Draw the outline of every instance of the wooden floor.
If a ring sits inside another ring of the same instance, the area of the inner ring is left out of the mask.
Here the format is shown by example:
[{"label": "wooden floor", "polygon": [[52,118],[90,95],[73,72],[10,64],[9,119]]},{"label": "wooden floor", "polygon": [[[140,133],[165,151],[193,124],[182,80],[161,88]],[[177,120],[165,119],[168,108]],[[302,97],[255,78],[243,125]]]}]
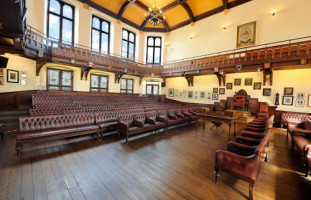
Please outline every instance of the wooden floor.
[{"label": "wooden floor", "polygon": [[[61,199],[118,199],[122,200],[131,199],[161,200],[168,199],[248,199],[248,184],[225,173],[221,174],[218,185],[215,185],[213,172],[215,151],[219,149],[225,149],[228,141],[227,130],[219,131],[202,130],[193,126],[176,128],[160,134],[148,134],[138,138],[131,138],[129,144],[125,145],[123,140],[119,140],[114,136],[105,137],[102,141],[97,141],[89,136],[51,142],[26,145],[19,159],[16,155],[14,150],[16,134],[6,135],[4,140],[0,142],[0,199],[54,200]],[[270,152],[268,162],[263,164],[255,190],[255,196],[257,200],[273,199],[286,200],[311,199],[311,178],[305,178],[302,173],[297,152],[290,149],[290,144],[287,140],[285,130],[274,129],[270,146]]]}]

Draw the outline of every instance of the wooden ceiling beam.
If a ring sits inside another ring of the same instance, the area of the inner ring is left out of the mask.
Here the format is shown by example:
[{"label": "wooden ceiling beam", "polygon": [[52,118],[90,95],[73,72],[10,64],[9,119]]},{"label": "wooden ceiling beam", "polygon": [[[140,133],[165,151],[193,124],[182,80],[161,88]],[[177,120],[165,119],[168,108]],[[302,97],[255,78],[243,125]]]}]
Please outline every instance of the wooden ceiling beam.
[{"label": "wooden ceiling beam", "polygon": [[223,4],[223,9],[226,10],[228,9],[228,0],[222,0]]},{"label": "wooden ceiling beam", "polygon": [[138,0],[134,2],[135,5],[140,8],[146,12],[150,11],[149,10],[149,8],[141,2]]},{"label": "wooden ceiling beam", "polygon": [[128,7],[137,1],[138,0],[128,0],[124,2],[120,9],[118,13],[117,19],[120,20],[123,14]]}]

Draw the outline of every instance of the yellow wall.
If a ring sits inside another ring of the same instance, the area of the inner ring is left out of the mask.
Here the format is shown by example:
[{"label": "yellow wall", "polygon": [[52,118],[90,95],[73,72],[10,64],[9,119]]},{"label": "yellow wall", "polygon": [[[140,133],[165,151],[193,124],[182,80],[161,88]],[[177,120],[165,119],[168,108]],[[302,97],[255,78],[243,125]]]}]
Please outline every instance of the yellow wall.
[{"label": "yellow wall", "polygon": [[[307,36],[311,36],[311,11],[310,13],[311,4],[311,0],[254,0],[237,7],[232,8],[227,15],[220,13],[196,22],[193,27],[189,25],[171,32],[171,34],[166,38],[166,42],[170,45],[165,47],[167,48],[166,60],[169,61],[212,53],[234,49],[236,48],[237,26],[253,21],[257,21],[257,44],[262,44]],[[276,15],[272,17],[271,10],[277,10]],[[223,25],[227,26],[226,30],[221,29]],[[193,39],[189,39],[189,35],[193,37]]]},{"label": "yellow wall", "polygon": [[[311,107],[296,107],[295,102],[297,98],[297,94],[301,92],[305,94],[305,104],[307,104],[308,96],[311,92],[311,79],[310,81],[311,73],[311,69],[301,69],[299,70],[290,70],[274,71],[273,86],[269,86],[268,81],[265,87],[263,85],[261,90],[254,90],[252,86],[244,86],[244,82],[245,78],[253,78],[253,82],[263,82],[263,72],[239,73],[231,74],[227,74],[226,79],[227,83],[234,83],[234,79],[241,78],[242,82],[241,86],[233,86],[232,90],[226,90],[224,95],[219,95],[219,100],[215,102],[222,100],[226,100],[228,97],[232,97],[235,93],[241,89],[246,90],[249,95],[253,98],[258,98],[260,102],[266,102],[270,105],[274,105],[276,92],[280,94],[280,104],[277,109],[287,111],[311,113]],[[218,80],[216,75],[204,75],[200,76],[194,76],[194,87],[188,87],[188,84],[185,78],[181,77],[173,78],[166,79],[166,86],[162,92],[167,95],[167,97],[179,101],[197,103],[212,104],[216,101],[208,101],[206,97],[203,99],[191,99],[180,97],[168,97],[168,91],[171,88],[180,92],[184,90],[191,91],[203,91],[207,94],[209,91],[212,95],[213,88],[225,88],[225,86],[219,87]],[[285,87],[294,87],[294,106],[288,106],[282,105],[282,100]],[[271,96],[262,96],[263,88],[272,88]]]}]

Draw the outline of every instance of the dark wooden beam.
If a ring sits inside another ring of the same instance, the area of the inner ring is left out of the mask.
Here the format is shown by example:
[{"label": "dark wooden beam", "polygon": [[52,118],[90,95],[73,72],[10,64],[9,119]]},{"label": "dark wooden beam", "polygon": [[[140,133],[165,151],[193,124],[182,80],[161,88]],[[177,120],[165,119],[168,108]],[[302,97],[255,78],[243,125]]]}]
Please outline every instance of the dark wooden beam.
[{"label": "dark wooden beam", "polygon": [[220,72],[215,72],[216,75],[219,81],[219,87],[222,86],[222,82],[224,87],[226,84],[226,74],[224,71],[223,74],[218,73]]},{"label": "dark wooden beam", "polygon": [[147,12],[149,11],[149,8],[138,0],[134,2],[135,5],[143,10]]},{"label": "dark wooden beam", "polygon": [[223,4],[223,9],[224,11],[228,9],[228,0],[222,0]]},{"label": "dark wooden beam", "polygon": [[123,14],[128,7],[137,1],[138,0],[128,0],[124,2],[120,9],[118,13],[117,19],[119,19],[120,20]]},{"label": "dark wooden beam", "polygon": [[184,8],[187,13],[189,17],[190,23],[193,23],[194,21],[194,16],[192,11],[190,7],[187,3],[186,1],[179,0],[175,0],[175,2],[176,2]]}]

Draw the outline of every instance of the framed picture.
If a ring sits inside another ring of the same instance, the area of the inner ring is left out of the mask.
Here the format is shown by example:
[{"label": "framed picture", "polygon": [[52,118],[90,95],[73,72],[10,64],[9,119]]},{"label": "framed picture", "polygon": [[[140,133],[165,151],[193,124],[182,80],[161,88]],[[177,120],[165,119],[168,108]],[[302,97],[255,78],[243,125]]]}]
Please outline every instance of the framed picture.
[{"label": "framed picture", "polygon": [[219,88],[219,94],[225,94],[225,88]]},{"label": "framed picture", "polygon": [[188,97],[189,99],[193,98],[193,91],[188,91]]},{"label": "framed picture", "polygon": [[297,98],[300,99],[304,99],[304,93],[298,93]]},{"label": "framed picture", "polygon": [[292,106],[293,105],[293,101],[294,97],[292,96],[283,96],[282,106],[283,105],[287,105]]},{"label": "framed picture", "polygon": [[227,83],[226,85],[226,89],[229,90],[233,89],[232,88],[232,83]]},{"label": "framed picture", "polygon": [[218,94],[213,94],[212,96],[212,100],[218,100]]},{"label": "framed picture", "polygon": [[308,101],[307,106],[310,107],[311,107],[311,94],[309,94],[308,97]]},{"label": "framed picture", "polygon": [[297,99],[296,102],[295,106],[298,107],[304,107],[305,103],[305,100],[303,99]]},{"label": "framed picture", "polygon": [[194,93],[194,99],[198,99],[199,95],[199,93],[200,92],[196,91]]},{"label": "framed picture", "polygon": [[10,83],[19,83],[19,71],[7,69],[7,82]]},{"label": "framed picture", "polygon": [[261,82],[254,82],[254,90],[261,90]]},{"label": "framed picture", "polygon": [[245,78],[245,86],[251,86],[253,82],[253,79],[251,78]]},{"label": "framed picture", "polygon": [[27,72],[23,71],[21,71],[21,78],[26,78],[27,76]]},{"label": "framed picture", "polygon": [[234,79],[234,85],[236,86],[240,86],[241,84],[241,79]]},{"label": "framed picture", "polygon": [[205,93],[206,92],[202,91],[200,93],[200,99],[204,99],[205,97]]},{"label": "framed picture", "polygon": [[264,88],[263,91],[263,96],[271,96],[271,89],[269,88]]},{"label": "framed picture", "polygon": [[218,94],[218,88],[213,88],[213,93]]},{"label": "framed picture", "polygon": [[182,97],[182,92],[179,92],[178,97]]},{"label": "framed picture", "polygon": [[174,89],[169,89],[168,96],[170,97],[174,97]]},{"label": "framed picture", "polygon": [[208,92],[207,95],[207,100],[211,100],[212,98],[211,92]]},{"label": "framed picture", "polygon": [[256,21],[255,21],[241,25],[237,27],[237,39],[236,48],[240,48],[250,46],[252,46],[256,44]]},{"label": "framed picture", "polygon": [[177,88],[174,92],[174,96],[177,97],[178,96],[178,92]]},{"label": "framed picture", "polygon": [[290,87],[285,87],[284,90],[284,95],[293,95],[294,88]]},{"label": "framed picture", "polygon": [[27,79],[22,77],[21,80],[21,85],[26,86],[27,84]]},{"label": "framed picture", "polygon": [[188,97],[188,93],[187,90],[183,90],[183,98],[187,99],[186,98]]}]

